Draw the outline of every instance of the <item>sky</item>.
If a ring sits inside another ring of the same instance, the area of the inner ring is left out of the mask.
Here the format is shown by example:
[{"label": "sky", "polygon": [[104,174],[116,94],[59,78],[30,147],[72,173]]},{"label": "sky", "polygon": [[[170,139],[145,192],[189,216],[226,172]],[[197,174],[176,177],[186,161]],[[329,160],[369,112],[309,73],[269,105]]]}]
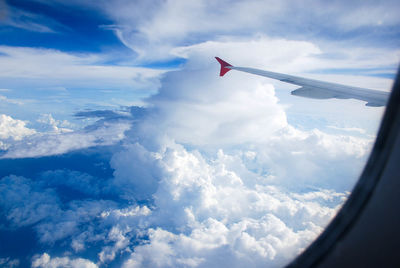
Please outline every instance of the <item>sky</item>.
[{"label": "sky", "polygon": [[372,89],[390,91],[400,58],[400,5],[395,1],[269,1],[263,0],[231,1],[127,1],[123,0],[101,1],[0,1],[0,267],[282,267],[300,253],[321,233],[351,192],[372,148],[384,107],[367,107],[363,101],[330,99],[326,100],[306,99],[289,94],[296,86],[244,73],[232,71],[219,78],[219,65],[213,57],[218,56],[234,65],[257,68]]}]

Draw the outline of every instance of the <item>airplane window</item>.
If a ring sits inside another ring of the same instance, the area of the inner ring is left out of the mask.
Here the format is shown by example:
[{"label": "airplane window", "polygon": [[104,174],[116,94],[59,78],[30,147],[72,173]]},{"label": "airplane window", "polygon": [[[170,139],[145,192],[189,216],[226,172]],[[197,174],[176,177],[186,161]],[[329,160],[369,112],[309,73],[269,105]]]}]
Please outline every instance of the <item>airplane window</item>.
[{"label": "airplane window", "polygon": [[[390,96],[399,62],[400,6],[395,0],[382,3],[340,1],[328,4],[323,1],[227,1],[102,1],[0,1],[0,267],[284,267],[305,267],[315,265],[334,248],[347,251],[345,241],[339,249],[334,247],[337,240],[348,241],[356,218],[362,223],[365,219],[357,216],[372,198],[384,196],[373,191],[390,158],[381,153],[395,147],[395,138],[388,134],[395,119],[396,98]],[[386,198],[394,196],[388,187]],[[376,161],[381,169],[372,169]]]}]

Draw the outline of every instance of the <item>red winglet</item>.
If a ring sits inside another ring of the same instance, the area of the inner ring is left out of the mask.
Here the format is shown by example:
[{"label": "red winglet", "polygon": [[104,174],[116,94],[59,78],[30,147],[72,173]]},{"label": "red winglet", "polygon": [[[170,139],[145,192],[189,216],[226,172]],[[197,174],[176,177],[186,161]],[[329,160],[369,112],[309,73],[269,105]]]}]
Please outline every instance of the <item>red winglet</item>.
[{"label": "red winglet", "polygon": [[221,65],[220,75],[221,77],[229,71],[231,70],[230,68],[226,68],[227,66],[231,66],[233,67],[232,65],[224,61],[218,57],[215,57],[216,59]]}]

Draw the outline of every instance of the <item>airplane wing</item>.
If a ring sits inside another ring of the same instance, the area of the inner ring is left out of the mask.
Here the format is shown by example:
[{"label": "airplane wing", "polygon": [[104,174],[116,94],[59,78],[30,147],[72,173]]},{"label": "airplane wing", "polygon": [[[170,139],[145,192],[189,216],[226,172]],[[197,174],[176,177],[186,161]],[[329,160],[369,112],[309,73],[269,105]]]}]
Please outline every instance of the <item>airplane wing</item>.
[{"label": "airplane wing", "polygon": [[218,57],[215,57],[221,65],[220,76],[224,76],[228,71],[233,70],[241,71],[274,79],[280,80],[280,81],[297,85],[301,87],[292,91],[291,94],[298,96],[317,99],[327,99],[331,98],[344,99],[356,99],[366,101],[366,106],[371,106],[376,107],[385,106],[389,97],[389,93],[387,92],[363,88],[349,86],[343,85],[295,76],[285,74],[262,70],[252,68],[231,66],[232,65],[224,61]]}]

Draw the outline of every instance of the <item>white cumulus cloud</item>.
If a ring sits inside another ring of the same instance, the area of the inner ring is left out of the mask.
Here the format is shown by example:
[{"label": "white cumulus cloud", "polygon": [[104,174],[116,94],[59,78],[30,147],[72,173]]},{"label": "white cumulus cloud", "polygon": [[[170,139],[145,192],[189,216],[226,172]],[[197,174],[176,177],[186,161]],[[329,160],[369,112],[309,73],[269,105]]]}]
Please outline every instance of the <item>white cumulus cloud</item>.
[{"label": "white cumulus cloud", "polygon": [[24,137],[32,135],[36,133],[36,131],[32,129],[26,127],[26,122],[22,121],[23,120],[14,119],[10,116],[4,114],[0,114],[0,139],[7,140],[5,139],[20,140],[24,138]]},{"label": "white cumulus cloud", "polygon": [[98,266],[94,263],[90,261],[80,258],[72,259],[68,257],[58,257],[52,258],[49,254],[45,253],[44,253],[40,256],[35,256],[32,263],[32,267],[45,268],[71,267],[72,268],[97,268]]},{"label": "white cumulus cloud", "polygon": [[69,129],[58,127],[59,123],[49,116],[40,119],[51,127],[49,132],[39,133],[18,142],[15,142],[8,146],[6,152],[0,157],[5,158],[14,158],[35,157],[62,154],[74,150],[101,145],[111,145],[116,143],[125,137],[124,132],[130,128],[130,123],[125,121],[107,122],[103,124],[101,123],[92,125],[88,129],[73,131]]}]

